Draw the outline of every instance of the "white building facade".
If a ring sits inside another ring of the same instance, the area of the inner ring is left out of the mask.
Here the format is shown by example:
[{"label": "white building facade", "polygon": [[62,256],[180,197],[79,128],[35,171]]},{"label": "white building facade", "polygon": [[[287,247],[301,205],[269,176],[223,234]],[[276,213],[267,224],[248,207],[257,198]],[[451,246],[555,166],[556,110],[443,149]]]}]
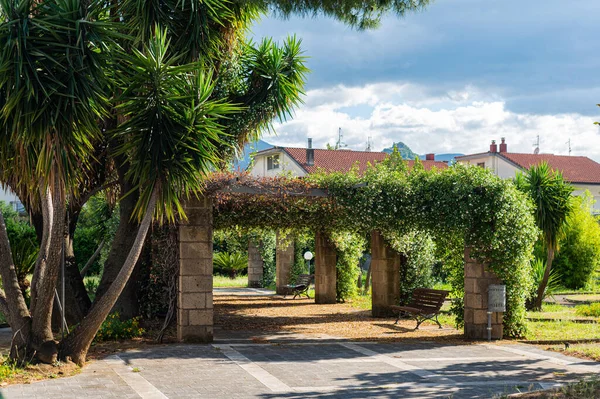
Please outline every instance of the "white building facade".
[{"label": "white building facade", "polygon": [[488,169],[496,175],[504,179],[511,179],[515,177],[517,172],[523,172],[533,165],[545,162],[553,169],[561,172],[565,180],[570,182],[574,189],[573,195],[582,195],[587,189],[596,201],[593,207],[593,213],[600,213],[600,164],[586,157],[576,156],[568,156],[549,154],[533,154],[509,153],[504,137],[499,146],[493,141],[488,152],[467,155],[456,157],[458,163],[474,165]]}]

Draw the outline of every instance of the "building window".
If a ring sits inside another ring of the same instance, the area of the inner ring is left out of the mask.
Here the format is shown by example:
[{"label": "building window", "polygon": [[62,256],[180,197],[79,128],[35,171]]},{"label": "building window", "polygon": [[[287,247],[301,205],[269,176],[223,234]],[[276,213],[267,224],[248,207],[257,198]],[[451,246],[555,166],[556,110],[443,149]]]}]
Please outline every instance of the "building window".
[{"label": "building window", "polygon": [[275,155],[271,156],[268,156],[267,159],[267,170],[279,169],[279,155]]},{"label": "building window", "polygon": [[485,162],[481,162],[477,163],[477,166],[483,168],[485,168]]}]

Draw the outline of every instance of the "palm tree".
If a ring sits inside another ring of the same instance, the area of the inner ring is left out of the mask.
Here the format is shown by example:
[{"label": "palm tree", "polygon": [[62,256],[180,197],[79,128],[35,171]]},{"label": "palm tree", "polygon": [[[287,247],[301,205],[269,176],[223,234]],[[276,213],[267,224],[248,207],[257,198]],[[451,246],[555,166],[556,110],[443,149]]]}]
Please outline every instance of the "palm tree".
[{"label": "palm tree", "polygon": [[67,208],[76,213],[91,194],[103,189],[110,179],[119,180],[121,219],[95,300],[87,315],[60,344],[61,356],[83,363],[93,336],[119,296],[131,274],[151,221],[171,221],[184,215],[180,199],[198,189],[205,173],[217,167],[249,138],[267,129],[274,117],[285,118],[300,101],[306,71],[298,40],[290,37],[281,48],[268,39],[256,46],[244,39],[248,26],[269,9],[283,16],[322,12],[359,29],[374,27],[386,11],[401,14],[424,7],[429,0],[386,0],[380,1],[336,0],[317,2],[262,0],[219,2],[165,0],[160,2],[125,0],[111,4],[97,0],[0,0],[0,134],[0,184],[10,183],[31,210],[40,214],[40,248],[33,274],[29,309],[20,290],[3,218],[0,211],[0,274],[4,288],[0,292],[0,311],[5,314],[16,336],[10,353],[15,359],[35,350],[40,361],[53,361],[58,352],[51,329],[51,317],[64,237]]},{"label": "palm tree", "polygon": [[540,310],[550,275],[552,264],[555,254],[558,250],[559,240],[562,231],[572,207],[571,202],[572,186],[566,182],[559,171],[552,170],[545,161],[537,165],[531,166],[527,173],[517,175],[516,182],[517,187],[531,197],[535,206],[535,219],[547,252],[546,267],[533,302],[533,309]]},{"label": "palm tree", "polygon": [[[37,201],[43,217],[43,229],[40,248],[31,284],[31,303],[28,311],[22,296],[14,291],[15,274],[13,260],[8,245],[0,251],[0,270],[6,295],[0,299],[9,310],[8,319],[14,331],[20,331],[11,353],[16,356],[17,348],[39,349],[43,346],[55,356],[56,349],[50,323],[61,254],[65,217],[65,203],[69,188],[77,183],[78,173],[92,149],[92,142],[101,134],[96,120],[105,113],[107,103],[105,92],[107,85],[103,67],[107,63],[103,44],[110,26],[102,22],[100,3],[91,2],[85,7],[72,0],[58,0],[52,3],[21,0],[1,0],[0,5],[0,41],[4,44],[0,56],[0,169],[11,175],[13,181],[30,188],[31,197]],[[0,241],[6,238],[4,226],[1,222]]]}]

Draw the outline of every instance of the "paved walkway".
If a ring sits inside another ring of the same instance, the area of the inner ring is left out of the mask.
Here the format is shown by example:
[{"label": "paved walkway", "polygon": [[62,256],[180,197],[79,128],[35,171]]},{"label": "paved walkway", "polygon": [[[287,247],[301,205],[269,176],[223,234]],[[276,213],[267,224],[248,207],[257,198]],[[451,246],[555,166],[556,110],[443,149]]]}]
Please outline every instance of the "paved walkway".
[{"label": "paved walkway", "polygon": [[211,398],[291,398],[461,398],[490,398],[498,394],[547,388],[580,378],[585,374],[600,373],[600,364],[544,351],[525,345],[444,345],[430,342],[412,343],[372,343],[325,339],[312,341],[303,340],[263,344],[224,340],[211,345],[179,345],[162,346],[140,351],[130,351],[95,362],[88,366],[77,376],[23,385],[10,386],[0,390],[0,397],[5,398]]}]

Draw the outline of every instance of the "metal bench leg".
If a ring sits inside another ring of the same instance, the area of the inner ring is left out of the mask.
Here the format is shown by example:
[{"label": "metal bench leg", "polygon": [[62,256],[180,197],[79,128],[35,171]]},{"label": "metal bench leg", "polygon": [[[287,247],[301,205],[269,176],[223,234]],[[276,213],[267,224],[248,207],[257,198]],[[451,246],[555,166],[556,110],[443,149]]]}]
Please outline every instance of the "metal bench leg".
[{"label": "metal bench leg", "polygon": [[441,329],[443,328],[441,324],[438,319],[438,315],[436,313],[434,321],[438,324],[439,328]]},{"label": "metal bench leg", "polygon": [[421,319],[415,318],[416,322],[417,320],[417,326],[416,324],[415,330],[418,330],[419,328],[419,327],[424,320],[425,319]]}]

